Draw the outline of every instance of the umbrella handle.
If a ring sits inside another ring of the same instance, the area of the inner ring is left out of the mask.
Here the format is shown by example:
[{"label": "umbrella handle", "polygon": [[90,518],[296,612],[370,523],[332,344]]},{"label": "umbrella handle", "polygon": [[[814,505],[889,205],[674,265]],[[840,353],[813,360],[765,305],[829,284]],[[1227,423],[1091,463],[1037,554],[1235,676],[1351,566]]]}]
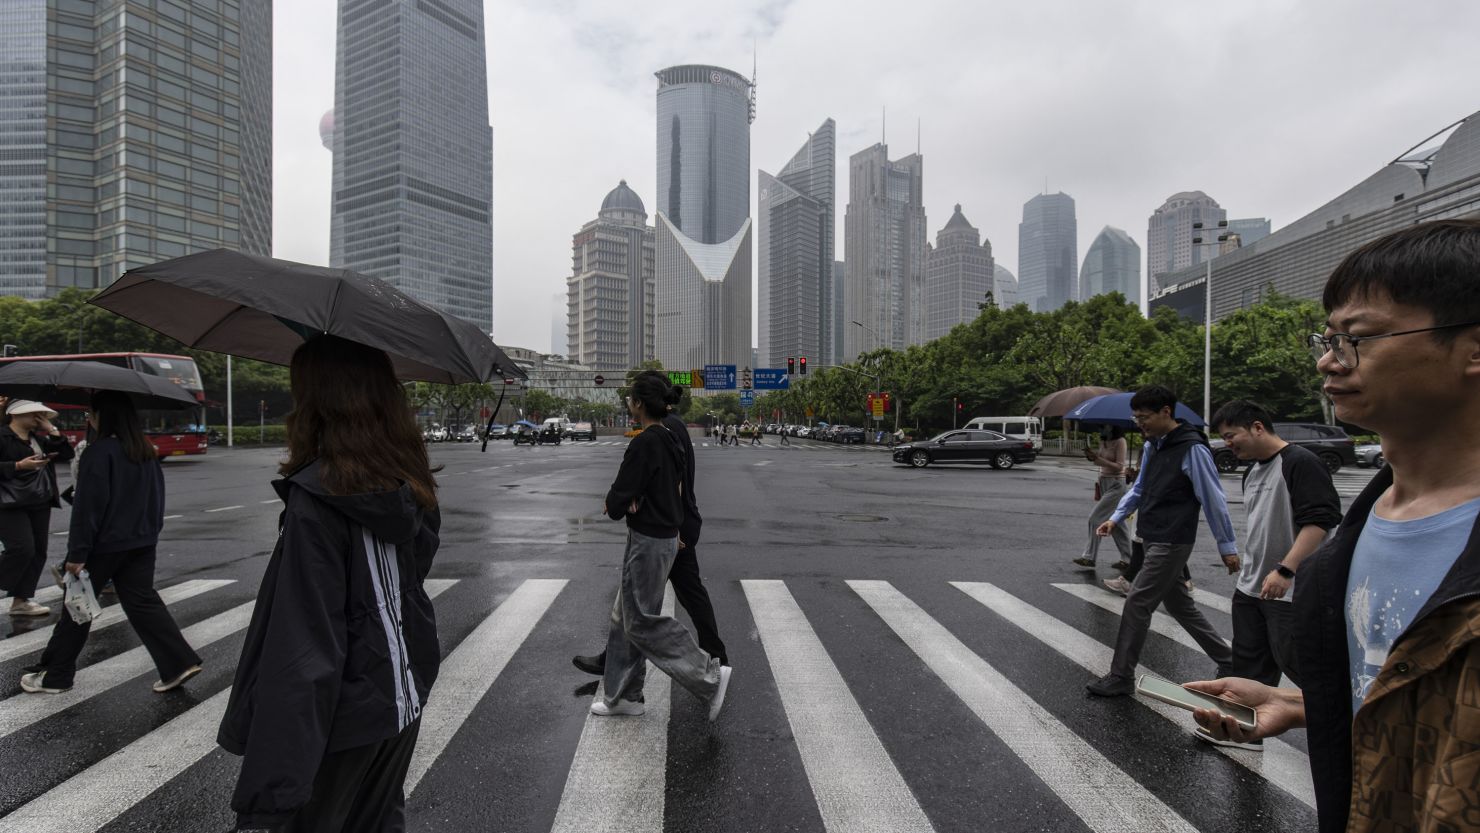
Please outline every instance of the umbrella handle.
[{"label": "umbrella handle", "polygon": [[508,386],[506,383],[500,393],[500,399],[491,413],[489,420],[485,427],[485,432],[480,451],[480,453],[486,453],[488,442],[488,437],[495,420],[505,398]]}]

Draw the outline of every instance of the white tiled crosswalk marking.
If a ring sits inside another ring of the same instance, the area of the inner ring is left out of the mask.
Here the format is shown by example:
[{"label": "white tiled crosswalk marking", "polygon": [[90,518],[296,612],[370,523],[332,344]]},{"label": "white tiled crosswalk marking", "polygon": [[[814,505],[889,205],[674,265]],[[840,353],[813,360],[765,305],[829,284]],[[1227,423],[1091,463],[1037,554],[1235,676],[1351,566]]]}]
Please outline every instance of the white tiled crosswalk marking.
[{"label": "white tiled crosswalk marking", "polygon": [[782,580],[742,580],[742,584],[825,828],[830,833],[913,833],[934,830],[815,633]]},{"label": "white tiled crosswalk marking", "polygon": [[[49,640],[52,632],[51,627],[21,634],[0,642],[0,663],[28,653],[41,650]],[[233,580],[211,580],[198,579],[186,581],[159,591],[161,599],[167,606],[233,583]],[[116,604],[105,608],[100,616],[92,622],[91,632],[95,633],[126,620],[122,607]]]},{"label": "white tiled crosswalk marking", "polygon": [[[1124,597],[1082,584],[1055,583],[1052,586],[1103,609],[1118,615],[1122,613],[1124,605]],[[1164,637],[1171,639],[1184,646],[1201,653],[1202,649],[1188,632],[1172,617],[1158,610],[1153,615],[1150,630]]]},{"label": "white tiled crosswalk marking", "polygon": [[563,580],[530,579],[523,583],[442,661],[434,694],[422,713],[417,746],[409,766],[404,791],[409,796],[435,761],[567,583]]},{"label": "white tiled crosswalk marking", "polygon": [[[662,833],[664,826],[667,744],[671,697],[671,679],[649,663],[644,688],[645,714],[639,717],[602,717],[588,714],[565,785],[551,833]],[[662,612],[670,617],[674,612],[674,597],[670,587],[665,594]],[[599,685],[593,702],[604,697],[604,687]]]},{"label": "white tiled crosswalk marking", "polygon": [[[1114,648],[1103,644],[1058,619],[1047,614],[990,584],[969,582],[951,582],[955,587],[1097,677],[1109,674]],[[1209,746],[1284,790],[1308,806],[1315,807],[1315,800],[1308,758],[1303,752],[1276,737],[1265,740],[1263,753],[1226,747]],[[1165,719],[1190,731],[1193,724],[1189,712],[1170,705],[1138,696],[1138,700]]]},{"label": "white tiled crosswalk marking", "polygon": [[969,708],[1092,830],[1102,833],[1127,830],[1196,833],[1194,827],[1072,731],[890,584],[882,581],[851,581],[847,583]]},{"label": "white tiled crosswalk marking", "polygon": [[[229,686],[204,702],[135,741],[0,819],[0,833],[94,833],[218,747],[215,739],[230,696]],[[432,598],[454,585],[458,580],[427,579],[423,586]]]},{"label": "white tiled crosswalk marking", "polygon": [[1194,601],[1212,609],[1217,610],[1225,614],[1231,614],[1232,602],[1229,596],[1216,595],[1200,588],[1194,588],[1191,594]]}]

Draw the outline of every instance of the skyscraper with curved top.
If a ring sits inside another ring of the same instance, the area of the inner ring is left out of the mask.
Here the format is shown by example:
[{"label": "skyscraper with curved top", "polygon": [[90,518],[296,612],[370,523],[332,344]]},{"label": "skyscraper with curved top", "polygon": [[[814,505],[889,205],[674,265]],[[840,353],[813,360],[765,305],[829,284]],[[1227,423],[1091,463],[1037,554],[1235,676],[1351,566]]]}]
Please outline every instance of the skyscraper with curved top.
[{"label": "skyscraper with curved top", "polygon": [[331,264],[382,278],[421,300],[490,331],[492,324],[491,128],[488,121],[487,82],[483,4],[477,0],[340,0],[332,137],[333,169]]},{"label": "skyscraper with curved top", "polygon": [[751,240],[749,211],[750,125],[755,113],[752,81],[730,70],[712,66],[682,64],[657,72],[656,348],[659,360],[669,368],[696,368],[708,364],[749,365],[751,352]]}]

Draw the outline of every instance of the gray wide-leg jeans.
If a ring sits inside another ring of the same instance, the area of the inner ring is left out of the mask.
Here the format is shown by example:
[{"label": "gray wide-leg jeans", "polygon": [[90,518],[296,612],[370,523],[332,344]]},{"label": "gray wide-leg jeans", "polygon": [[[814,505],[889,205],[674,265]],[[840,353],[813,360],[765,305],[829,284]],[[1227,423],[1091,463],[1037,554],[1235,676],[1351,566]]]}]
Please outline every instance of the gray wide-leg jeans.
[{"label": "gray wide-leg jeans", "polygon": [[1145,542],[1145,557],[1143,567],[1136,576],[1124,605],[1111,673],[1122,678],[1133,679],[1155,609],[1162,604],[1217,665],[1220,673],[1228,670],[1232,662],[1232,649],[1217,633],[1193,600],[1182,575],[1193,545],[1175,545],[1163,543]]},{"label": "gray wide-leg jeans", "polygon": [[702,651],[690,631],[677,619],[662,614],[662,606],[669,573],[677,554],[677,538],[652,538],[629,529],[620,587],[612,608],[603,683],[605,704],[612,707],[620,700],[641,701],[647,660],[705,703],[718,692],[720,660]]},{"label": "gray wide-leg jeans", "polygon": [[[1096,562],[1101,539],[1096,533],[1097,528],[1112,517],[1127,488],[1122,476],[1101,476],[1098,481],[1101,493],[1101,497],[1094,507],[1088,520],[1088,541],[1083,557]],[[1129,561],[1132,553],[1131,539],[1126,527],[1126,522],[1116,525],[1110,536],[1120,552],[1122,560]]]}]

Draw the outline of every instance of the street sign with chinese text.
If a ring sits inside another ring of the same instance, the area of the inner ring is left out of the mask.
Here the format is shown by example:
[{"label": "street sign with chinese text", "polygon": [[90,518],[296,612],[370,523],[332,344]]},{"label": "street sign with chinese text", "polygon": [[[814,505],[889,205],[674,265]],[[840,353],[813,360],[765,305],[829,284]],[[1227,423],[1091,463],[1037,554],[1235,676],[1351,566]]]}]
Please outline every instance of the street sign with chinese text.
[{"label": "street sign with chinese text", "polygon": [[740,404],[742,408],[749,409],[754,405],[755,397],[755,392],[752,390],[742,390],[739,395],[740,397]]},{"label": "street sign with chinese text", "polygon": [[672,385],[686,387],[693,387],[693,375],[691,371],[668,370],[667,375]]},{"label": "street sign with chinese text", "polygon": [[737,369],[735,365],[704,365],[704,388],[709,389],[732,390],[737,389]]},{"label": "street sign with chinese text", "polygon": [[755,390],[790,390],[789,377],[784,369],[776,368],[756,368],[753,375],[753,386]]}]

